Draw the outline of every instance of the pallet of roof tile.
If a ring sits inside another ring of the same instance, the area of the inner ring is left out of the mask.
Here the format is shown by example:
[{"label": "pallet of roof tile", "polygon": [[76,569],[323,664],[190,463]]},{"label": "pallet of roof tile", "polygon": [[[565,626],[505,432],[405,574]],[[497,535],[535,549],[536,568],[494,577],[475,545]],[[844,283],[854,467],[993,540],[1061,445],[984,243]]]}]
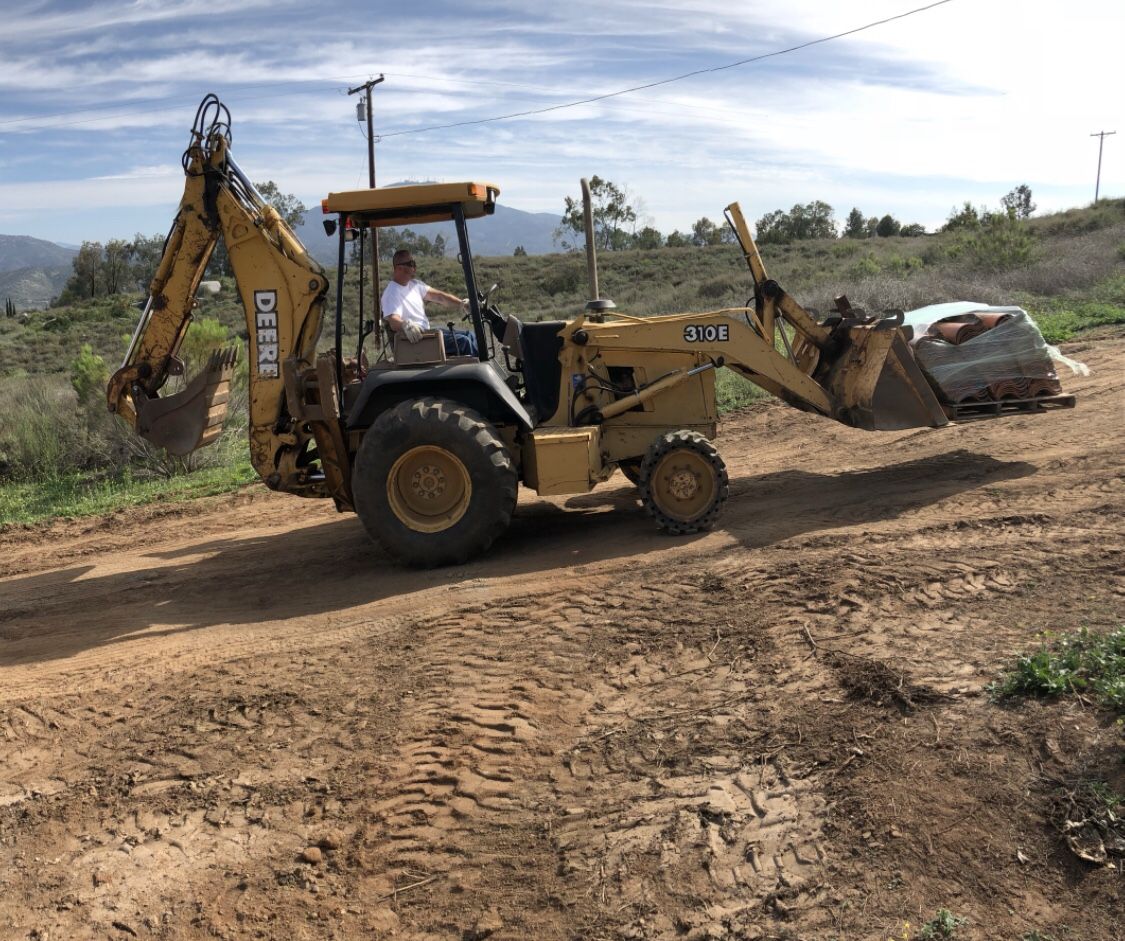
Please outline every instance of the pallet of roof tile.
[{"label": "pallet of roof tile", "polygon": [[1022,399],[986,400],[968,400],[955,404],[943,403],[942,407],[950,420],[959,421],[993,417],[1003,414],[1034,413],[1050,409],[1075,408],[1076,397],[1072,394],[1040,396]]}]

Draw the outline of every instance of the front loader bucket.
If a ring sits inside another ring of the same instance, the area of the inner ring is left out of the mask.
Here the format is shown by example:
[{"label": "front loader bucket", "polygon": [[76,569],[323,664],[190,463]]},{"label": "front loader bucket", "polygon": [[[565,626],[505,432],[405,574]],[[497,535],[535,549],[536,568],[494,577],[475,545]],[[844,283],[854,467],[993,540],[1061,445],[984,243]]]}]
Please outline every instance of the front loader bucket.
[{"label": "front loader bucket", "polygon": [[232,375],[237,356],[237,347],[212,353],[204,370],[198,375],[180,392],[164,397],[142,398],[134,403],[137,415],[136,430],[139,435],[173,455],[185,455],[214,441],[220,434],[227,409]]},{"label": "front loader bucket", "polygon": [[948,420],[932,389],[916,363],[905,335],[896,325],[876,324],[847,327],[843,349],[827,368],[827,377],[822,380],[836,406],[835,418],[844,423],[868,430],[898,430],[921,427],[940,427],[948,424]]}]

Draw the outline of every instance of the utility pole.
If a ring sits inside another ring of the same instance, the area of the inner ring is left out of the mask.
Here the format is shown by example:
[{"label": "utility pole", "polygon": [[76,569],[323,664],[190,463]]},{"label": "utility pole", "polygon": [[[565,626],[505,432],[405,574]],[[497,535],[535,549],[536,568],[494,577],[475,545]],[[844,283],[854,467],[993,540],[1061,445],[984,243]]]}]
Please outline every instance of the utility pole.
[{"label": "utility pole", "polygon": [[1097,204],[1099,196],[1100,184],[1100,173],[1102,158],[1102,151],[1104,143],[1104,137],[1116,134],[1116,131],[1106,132],[1103,131],[1089,135],[1092,137],[1099,137],[1099,151],[1097,175],[1095,195],[1095,205]]},{"label": "utility pole", "polygon": [[[361,106],[364,110],[366,115],[369,170],[369,185],[373,190],[376,186],[373,125],[372,88],[386,79],[381,73],[378,78],[374,79],[348,90],[349,96],[362,91],[364,95]],[[382,335],[378,328],[381,318],[380,305],[379,242],[377,228],[371,228],[372,283],[374,300],[373,304],[374,320],[376,324],[377,342],[381,345]]]}]

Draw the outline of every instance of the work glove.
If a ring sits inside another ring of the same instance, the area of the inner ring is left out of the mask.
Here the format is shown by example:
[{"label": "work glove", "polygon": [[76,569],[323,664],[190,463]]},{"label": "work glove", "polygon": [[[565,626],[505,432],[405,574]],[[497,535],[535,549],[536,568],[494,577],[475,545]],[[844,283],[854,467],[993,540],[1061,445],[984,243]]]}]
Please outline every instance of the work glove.
[{"label": "work glove", "polygon": [[404,320],[402,327],[402,333],[411,344],[419,342],[422,336],[422,331],[418,324],[408,320]]},{"label": "work glove", "polygon": [[462,315],[466,317],[470,314],[470,303],[469,298],[463,298],[460,302],[460,307]]}]

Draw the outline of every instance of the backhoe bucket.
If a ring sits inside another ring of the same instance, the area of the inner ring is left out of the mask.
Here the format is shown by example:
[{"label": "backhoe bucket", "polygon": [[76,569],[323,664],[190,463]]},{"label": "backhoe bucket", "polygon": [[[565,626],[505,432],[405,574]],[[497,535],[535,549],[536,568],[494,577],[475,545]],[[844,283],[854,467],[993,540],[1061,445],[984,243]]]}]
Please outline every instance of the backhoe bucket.
[{"label": "backhoe bucket", "polygon": [[898,430],[922,427],[940,427],[948,424],[948,420],[931,387],[917,365],[903,331],[896,326],[878,322],[874,324],[848,327],[844,348],[828,367],[826,379],[822,380],[837,407],[836,418],[843,423],[868,430]]},{"label": "backhoe bucket", "polygon": [[185,455],[216,440],[221,432],[228,405],[231,380],[237,356],[237,347],[212,352],[204,370],[191,381],[183,391],[168,396],[155,398],[142,398],[134,403],[137,415],[136,430],[140,436],[174,455]]}]

